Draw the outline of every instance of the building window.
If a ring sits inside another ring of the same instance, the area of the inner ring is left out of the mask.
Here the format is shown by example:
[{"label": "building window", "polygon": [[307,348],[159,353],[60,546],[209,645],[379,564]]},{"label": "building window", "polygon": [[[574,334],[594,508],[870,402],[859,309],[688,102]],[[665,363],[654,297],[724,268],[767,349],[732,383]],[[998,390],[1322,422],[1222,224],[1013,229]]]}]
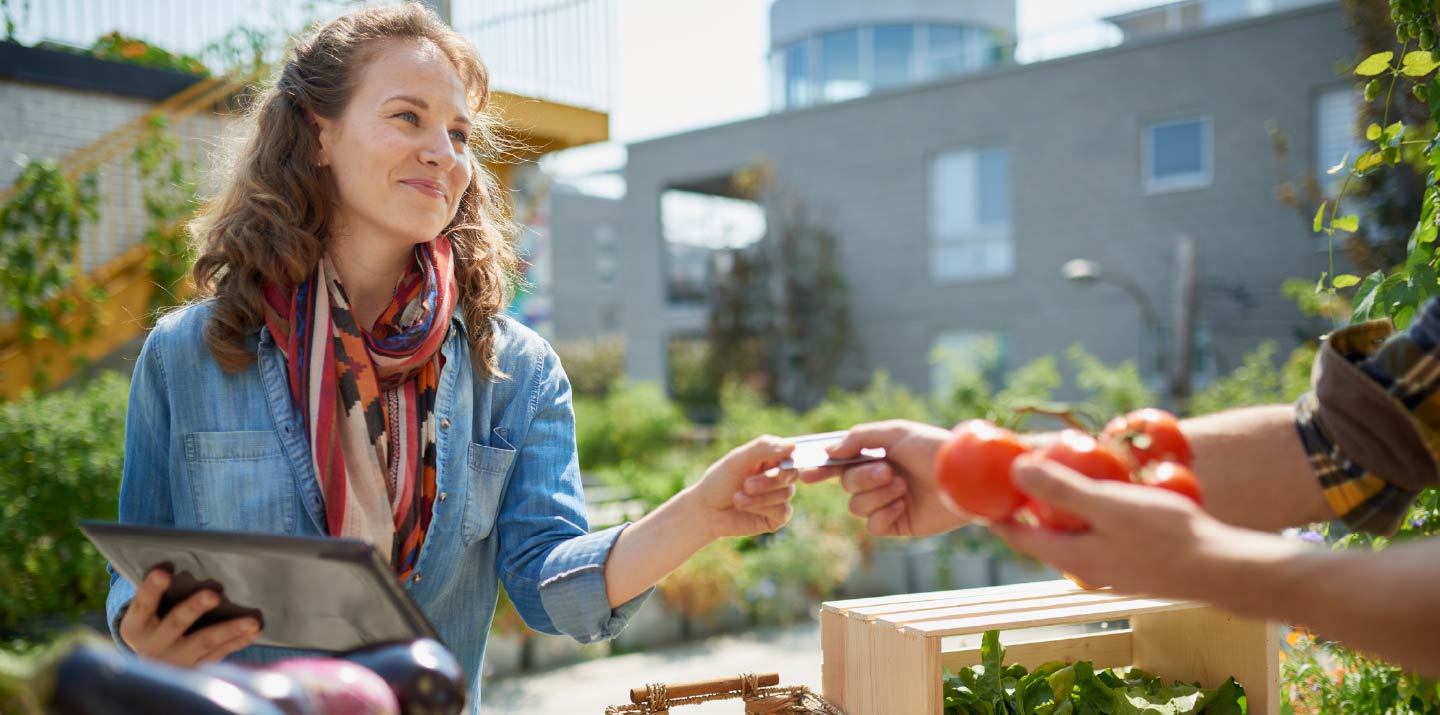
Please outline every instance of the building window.
[{"label": "building window", "polygon": [[618,274],[617,232],[614,226],[608,223],[602,223],[595,227],[596,271],[597,279],[602,286],[608,286],[614,283]]},{"label": "building window", "polygon": [[858,29],[843,30],[824,33],[820,38],[820,94],[824,102],[841,101],[865,95],[868,91],[868,87],[861,77],[860,46]]},{"label": "building window", "polygon": [[1147,124],[1142,131],[1142,144],[1143,180],[1146,193],[1152,193],[1204,187],[1210,184],[1212,176],[1212,131],[1210,117],[1198,117]]},{"label": "building window", "polygon": [[957,390],[981,383],[991,387],[998,385],[1002,382],[1007,356],[1007,345],[1004,336],[991,332],[961,330],[942,332],[933,341],[930,354],[931,376],[931,395],[944,403],[955,399]]},{"label": "building window", "polygon": [[1315,169],[1317,178],[1327,193],[1336,193],[1347,172],[1343,170],[1333,175],[1325,173],[1342,161],[1352,164],[1366,146],[1357,131],[1357,104],[1360,98],[1352,88],[1344,87],[1321,93],[1316,99],[1315,112]]},{"label": "building window", "polygon": [[785,68],[786,106],[793,108],[807,106],[810,102],[808,47],[806,42],[802,41],[792,45],[786,49],[784,57]]},{"label": "building window", "polygon": [[913,66],[915,54],[915,33],[913,25],[881,25],[873,28],[872,35],[874,67],[873,77],[876,88],[883,88],[902,85],[910,81],[913,74]]},{"label": "building window", "polygon": [[932,160],[930,205],[932,276],[937,282],[1008,276],[1014,271],[1014,249],[1012,231],[1011,182],[1008,152],[1003,147],[943,153]]},{"label": "building window", "polygon": [[928,27],[926,53],[928,76],[935,77],[963,74],[972,67],[969,56],[969,36],[968,27],[932,25]]}]

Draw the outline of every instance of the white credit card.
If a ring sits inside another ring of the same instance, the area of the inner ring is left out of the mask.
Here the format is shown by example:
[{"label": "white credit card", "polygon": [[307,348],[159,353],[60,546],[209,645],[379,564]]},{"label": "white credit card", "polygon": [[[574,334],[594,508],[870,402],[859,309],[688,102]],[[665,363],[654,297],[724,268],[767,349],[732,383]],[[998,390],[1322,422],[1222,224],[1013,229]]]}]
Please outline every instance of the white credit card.
[{"label": "white credit card", "polygon": [[804,435],[790,438],[786,441],[794,443],[795,447],[790,456],[780,462],[780,469],[807,469],[819,467],[848,465],[881,460],[885,458],[887,452],[882,448],[870,448],[862,449],[859,455],[853,457],[838,459],[831,458],[826,451],[827,447],[840,443],[847,432],[842,431]]}]

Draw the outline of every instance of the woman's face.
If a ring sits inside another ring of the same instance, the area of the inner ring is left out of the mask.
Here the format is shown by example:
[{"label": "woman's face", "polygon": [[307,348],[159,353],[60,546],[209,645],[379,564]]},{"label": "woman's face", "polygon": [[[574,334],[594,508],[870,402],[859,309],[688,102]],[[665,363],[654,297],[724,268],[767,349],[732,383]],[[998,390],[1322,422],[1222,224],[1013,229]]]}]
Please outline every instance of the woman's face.
[{"label": "woman's face", "polygon": [[436,45],[426,40],[395,40],[384,42],[360,71],[356,91],[340,117],[332,120],[315,117],[320,130],[321,155],[318,162],[329,167],[337,185],[338,204],[334,213],[343,237],[377,237],[405,248],[433,239],[450,223],[472,175],[466,147],[471,125],[465,102],[466,92],[458,72]]}]

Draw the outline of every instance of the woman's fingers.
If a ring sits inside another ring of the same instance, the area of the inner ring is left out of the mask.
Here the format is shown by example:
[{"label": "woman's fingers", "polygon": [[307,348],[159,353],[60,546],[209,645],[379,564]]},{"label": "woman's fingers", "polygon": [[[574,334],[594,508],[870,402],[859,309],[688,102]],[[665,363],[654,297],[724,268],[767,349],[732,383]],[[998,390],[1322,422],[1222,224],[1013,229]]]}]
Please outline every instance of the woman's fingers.
[{"label": "woman's fingers", "polygon": [[121,638],[131,649],[139,651],[156,622],[156,611],[160,598],[171,582],[171,576],[163,567],[151,570],[137,587],[135,595],[121,620],[119,630]]},{"label": "woman's fingers", "polygon": [[749,511],[757,511],[783,504],[788,504],[795,494],[795,487],[791,484],[762,493],[753,495],[742,492],[735,495],[735,507]]},{"label": "woman's fingers", "polygon": [[152,630],[148,643],[151,649],[157,652],[167,652],[199,618],[219,604],[219,595],[209,590],[202,590],[193,594],[171,610]]},{"label": "woman's fingers", "polygon": [[793,508],[789,503],[770,507],[754,512],[759,517],[763,519],[770,532],[776,531],[787,523],[793,514]]},{"label": "woman's fingers", "polygon": [[772,469],[763,473],[746,478],[742,483],[741,487],[742,493],[752,496],[762,495],[778,489],[782,489],[795,483],[799,472],[795,470],[788,470]]},{"label": "woman's fingers", "polygon": [[198,663],[216,662],[233,653],[251,645],[259,637],[260,629],[259,624],[254,618],[239,618],[210,626],[190,636],[182,650],[183,656],[187,658],[196,653],[193,662]]}]

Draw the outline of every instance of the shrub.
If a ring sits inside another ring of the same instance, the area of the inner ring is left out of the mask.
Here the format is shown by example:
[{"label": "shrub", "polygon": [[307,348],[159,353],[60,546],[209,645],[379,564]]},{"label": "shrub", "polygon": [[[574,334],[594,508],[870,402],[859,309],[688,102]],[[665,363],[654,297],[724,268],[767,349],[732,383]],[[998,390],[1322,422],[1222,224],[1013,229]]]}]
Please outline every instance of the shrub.
[{"label": "shrub", "polygon": [[117,515],[128,380],[109,372],[79,390],[59,392],[0,405],[0,493],[6,496],[0,504],[0,632],[29,632],[41,616],[73,617],[102,610],[108,585],[104,559],[75,527],[78,521],[91,518],[114,519]]},{"label": "shrub", "polygon": [[625,351],[623,341],[616,336],[591,340],[581,340],[558,343],[554,345],[571,385],[575,399],[602,399],[608,396],[613,389],[623,381],[625,365]]},{"label": "shrub", "polygon": [[657,385],[646,383],[632,385],[620,382],[602,399],[575,399],[576,437],[580,463],[586,469],[630,463],[640,466],[652,466],[664,453],[677,445],[686,434],[688,426],[680,409],[662,393]]}]

